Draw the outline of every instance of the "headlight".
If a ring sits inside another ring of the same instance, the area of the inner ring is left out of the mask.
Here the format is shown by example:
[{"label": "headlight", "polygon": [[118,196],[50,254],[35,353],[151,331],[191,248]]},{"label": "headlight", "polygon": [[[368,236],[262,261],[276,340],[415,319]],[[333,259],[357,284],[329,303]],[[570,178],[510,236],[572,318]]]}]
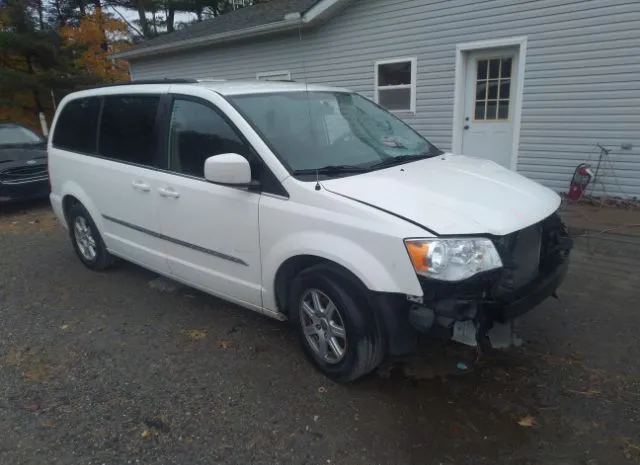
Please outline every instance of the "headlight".
[{"label": "headlight", "polygon": [[446,281],[460,281],[482,272],[502,267],[502,262],[493,242],[485,238],[455,238],[437,239],[405,239],[405,244],[416,273],[431,278]]}]

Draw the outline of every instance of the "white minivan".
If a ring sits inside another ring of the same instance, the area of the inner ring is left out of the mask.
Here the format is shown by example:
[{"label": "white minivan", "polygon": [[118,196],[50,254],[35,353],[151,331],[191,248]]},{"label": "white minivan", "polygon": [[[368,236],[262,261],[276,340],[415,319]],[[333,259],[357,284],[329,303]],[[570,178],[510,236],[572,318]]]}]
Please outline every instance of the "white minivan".
[{"label": "white minivan", "polygon": [[557,213],[561,200],[555,192],[490,161],[444,153],[395,116],[364,97],[347,90],[288,82],[235,82],[196,80],[140,81],[70,93],[59,105],[48,144],[51,203],[60,222],[69,229],[71,241],[81,261],[92,270],[104,270],[119,257],[211,294],[277,319],[290,321],[308,358],[332,380],[351,381],[375,369],[386,354],[404,354],[414,349],[421,334],[450,338],[461,324],[474,328],[474,342],[481,350],[491,347],[488,331],[532,309],[556,291],[566,275],[572,242]]}]

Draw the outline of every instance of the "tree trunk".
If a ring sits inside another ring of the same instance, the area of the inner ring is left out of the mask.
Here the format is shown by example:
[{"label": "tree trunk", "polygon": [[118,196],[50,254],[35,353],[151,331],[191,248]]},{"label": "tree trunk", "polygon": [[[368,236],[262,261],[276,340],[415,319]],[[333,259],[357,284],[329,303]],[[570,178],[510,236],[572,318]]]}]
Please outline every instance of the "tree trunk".
[{"label": "tree trunk", "polygon": [[142,30],[143,35],[146,39],[151,37],[151,33],[148,22],[146,16],[146,11],[142,0],[137,0],[136,5],[139,17],[140,26]]},{"label": "tree trunk", "polygon": [[100,46],[103,51],[108,52],[108,45],[105,32],[104,27],[102,22],[104,17],[101,2],[100,0],[92,0],[96,11],[95,12],[98,16],[100,23],[99,25],[101,37],[101,42]]},{"label": "tree trunk", "polygon": [[[41,113],[43,113],[43,106],[39,94],[38,89],[34,87],[32,90],[34,101],[36,113],[36,117],[39,118]],[[25,58],[27,66],[28,71],[30,75],[35,75],[35,73],[30,55],[26,55]]]},{"label": "tree trunk", "polygon": [[39,24],[39,28],[41,32],[45,29],[44,18],[43,4],[42,0],[37,0],[36,4],[38,16]]},{"label": "tree trunk", "polygon": [[168,7],[166,19],[167,18],[166,23],[167,21],[167,32],[169,33],[174,32],[175,13],[175,9],[172,5]]},{"label": "tree trunk", "polygon": [[86,10],[84,0],[78,0],[78,5],[82,19],[83,18],[86,16]]},{"label": "tree trunk", "polygon": [[158,36],[157,25],[156,10],[152,11],[152,20],[153,26],[154,36]]},{"label": "tree trunk", "polygon": [[62,13],[61,7],[60,0],[55,0],[54,4],[56,12],[57,18],[57,22],[58,26],[62,26],[61,27],[66,25],[66,19]]}]

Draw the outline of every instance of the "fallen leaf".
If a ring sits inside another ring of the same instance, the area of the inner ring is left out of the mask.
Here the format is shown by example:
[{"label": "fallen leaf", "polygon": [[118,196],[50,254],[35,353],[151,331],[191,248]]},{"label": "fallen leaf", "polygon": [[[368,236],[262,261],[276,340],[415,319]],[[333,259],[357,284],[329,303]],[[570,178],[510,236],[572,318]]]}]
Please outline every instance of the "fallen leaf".
[{"label": "fallen leaf", "polygon": [[518,420],[517,424],[523,427],[533,427],[536,425],[536,421],[534,417],[530,415],[528,415]]},{"label": "fallen leaf", "polygon": [[44,419],[40,421],[40,425],[43,427],[48,428],[52,428],[56,426],[56,423],[52,420],[48,419]]},{"label": "fallen leaf", "polygon": [[206,336],[206,331],[202,330],[193,329],[191,330],[185,330],[184,333],[186,337],[192,340],[200,340],[205,338]]},{"label": "fallen leaf", "polygon": [[61,326],[60,329],[63,330],[67,330],[69,327],[69,325],[67,324],[65,324]]},{"label": "fallen leaf", "polygon": [[224,349],[229,349],[234,347],[234,345],[233,341],[227,340],[223,340],[218,342],[218,347]]},{"label": "fallen leaf", "polygon": [[23,410],[30,412],[35,412],[41,409],[41,406],[38,404],[31,404],[33,405],[28,405],[23,407]]},{"label": "fallen leaf", "polygon": [[152,436],[153,434],[154,433],[150,430],[146,429],[141,434],[142,438],[148,438]]}]

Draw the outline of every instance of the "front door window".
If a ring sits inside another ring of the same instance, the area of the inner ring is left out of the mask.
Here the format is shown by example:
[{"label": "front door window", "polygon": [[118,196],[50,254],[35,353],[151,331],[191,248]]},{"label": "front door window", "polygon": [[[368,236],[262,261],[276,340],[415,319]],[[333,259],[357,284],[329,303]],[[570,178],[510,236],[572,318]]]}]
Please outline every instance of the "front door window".
[{"label": "front door window", "polygon": [[222,117],[218,111],[207,105],[190,100],[177,98],[174,102],[170,126],[169,141],[169,169],[175,172],[204,179],[204,164],[206,159],[212,156],[227,153],[237,153],[250,159],[250,150],[227,121]]}]

